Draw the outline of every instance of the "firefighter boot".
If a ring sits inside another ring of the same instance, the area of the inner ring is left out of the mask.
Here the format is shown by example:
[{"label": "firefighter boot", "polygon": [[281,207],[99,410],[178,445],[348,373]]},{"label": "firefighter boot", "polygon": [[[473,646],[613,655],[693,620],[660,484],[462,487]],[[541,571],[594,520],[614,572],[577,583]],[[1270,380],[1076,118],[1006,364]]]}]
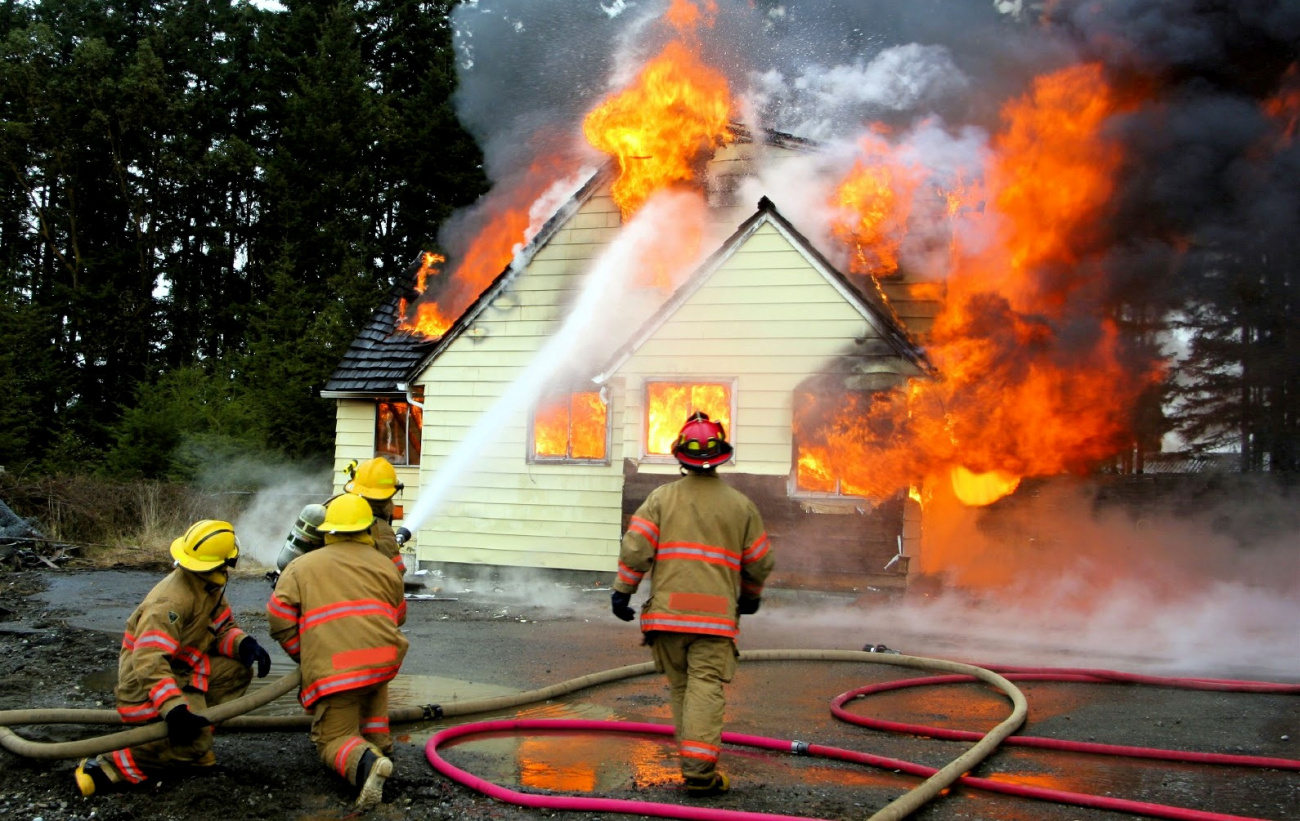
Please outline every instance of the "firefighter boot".
[{"label": "firefighter boot", "polygon": [[721,771],[716,771],[709,776],[699,779],[688,778],[686,782],[686,790],[689,798],[701,798],[713,796],[728,792],[730,788],[730,779]]},{"label": "firefighter boot", "polygon": [[88,758],[82,760],[74,771],[74,778],[82,797],[88,797],[98,792],[103,793],[112,790],[115,785],[111,778],[103,769],[95,758]]},{"label": "firefighter boot", "polygon": [[355,781],[360,787],[360,792],[354,806],[359,810],[368,810],[381,802],[384,782],[392,773],[393,765],[389,758],[376,755],[372,750],[366,750],[357,766]]}]

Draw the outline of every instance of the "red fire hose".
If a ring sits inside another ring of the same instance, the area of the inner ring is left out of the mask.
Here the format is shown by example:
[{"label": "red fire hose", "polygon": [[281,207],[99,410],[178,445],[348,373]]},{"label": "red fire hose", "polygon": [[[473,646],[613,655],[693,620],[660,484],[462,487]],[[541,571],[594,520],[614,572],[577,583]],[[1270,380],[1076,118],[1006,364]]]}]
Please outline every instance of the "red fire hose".
[{"label": "red fire hose", "polygon": [[[818,821],[810,818],[650,802],[521,792],[488,782],[448,763],[438,751],[440,746],[455,739],[491,733],[549,733],[578,731],[673,735],[670,725],[612,721],[519,719],[469,723],[438,732],[426,744],[426,757],[437,771],[492,798],[526,807],[593,812],[613,812],[710,821]],[[1137,801],[1021,785],[961,774],[954,782],[963,786],[1002,794],[1180,821],[1261,821],[1263,820]],[[1184,679],[1133,675],[1114,671],[1053,668],[990,667],[982,669],[1004,673],[1009,680],[1060,681],[1095,683],[1135,683],[1191,689],[1278,694],[1300,694],[1300,685],[1214,679]],[[1196,753],[1008,735],[1001,743],[1076,752],[1300,771],[1300,761],[1277,758]],[[950,740],[988,740],[984,734],[866,718],[845,711],[844,703],[875,693],[911,687],[975,681],[969,674],[917,678],[868,686],[836,696],[830,709],[835,717],[861,726]],[[847,761],[933,779],[939,770],[914,763],[828,746],[725,732],[722,737],[724,743]],[[896,802],[871,818],[902,818],[906,814],[886,813]],[[772,657],[761,651],[742,655],[751,659]]]}]

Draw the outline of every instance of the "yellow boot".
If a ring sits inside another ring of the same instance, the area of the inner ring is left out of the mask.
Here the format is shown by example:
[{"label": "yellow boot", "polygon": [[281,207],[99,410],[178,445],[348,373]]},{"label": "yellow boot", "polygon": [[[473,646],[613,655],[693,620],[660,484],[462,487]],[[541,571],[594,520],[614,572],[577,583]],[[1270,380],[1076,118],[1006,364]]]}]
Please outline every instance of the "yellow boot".
[{"label": "yellow boot", "polygon": [[99,764],[97,759],[89,758],[82,760],[74,771],[74,778],[81,795],[86,798],[97,792],[101,793],[110,791],[115,785],[110,777]]}]

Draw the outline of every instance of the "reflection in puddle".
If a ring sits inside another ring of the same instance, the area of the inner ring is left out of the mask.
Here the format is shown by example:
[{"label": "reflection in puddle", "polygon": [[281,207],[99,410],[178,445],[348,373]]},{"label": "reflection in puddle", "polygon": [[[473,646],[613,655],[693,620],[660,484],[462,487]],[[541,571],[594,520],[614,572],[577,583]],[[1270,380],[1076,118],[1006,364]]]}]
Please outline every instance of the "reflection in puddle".
[{"label": "reflection in puddle", "polygon": [[[506,787],[537,789],[569,794],[598,794],[616,790],[673,784],[680,780],[675,742],[668,737],[653,737],[583,731],[557,731],[548,733],[521,735],[504,733],[479,735],[459,743],[454,742],[440,748],[447,759],[485,779]],[[578,717],[575,711],[566,715],[549,717]]]}]

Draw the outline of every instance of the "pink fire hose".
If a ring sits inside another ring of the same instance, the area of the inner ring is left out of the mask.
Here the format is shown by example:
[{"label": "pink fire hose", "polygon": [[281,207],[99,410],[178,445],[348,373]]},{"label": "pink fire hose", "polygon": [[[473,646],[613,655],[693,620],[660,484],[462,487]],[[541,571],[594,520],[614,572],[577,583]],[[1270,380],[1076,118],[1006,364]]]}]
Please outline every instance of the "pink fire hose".
[{"label": "pink fire hose", "polygon": [[[1193,689],[1276,694],[1300,694],[1300,685],[1214,679],[1188,679],[1142,676],[1105,670],[1005,667],[974,668],[931,659],[839,651],[754,651],[742,653],[741,660],[805,659],[869,661],[951,671],[962,666],[969,669],[958,675],[932,676],[867,686],[842,694],[831,701],[832,714],[841,720],[867,727],[942,739],[980,742],[960,759],[939,770],[910,762],[829,746],[724,732],[722,742],[779,752],[811,755],[893,770],[929,779],[870,817],[870,821],[895,821],[904,817],[952,784],[1001,794],[1180,821],[1264,821],[1256,819],[1145,802],[1015,784],[965,775],[999,743],[1076,752],[1300,771],[1300,761],[1278,758],[1198,753],[1015,736],[1010,735],[1019,725],[1014,715],[987,734],[864,718],[844,710],[845,703],[875,693],[905,688],[982,680],[1004,689],[1015,704],[1017,698],[996,682],[997,673],[1006,673],[1004,681],[1017,680],[1101,683],[1135,683]],[[709,821],[819,821],[802,817],[653,802],[521,792],[488,782],[445,761],[438,748],[455,739],[493,733],[615,732],[672,736],[671,725],[616,721],[516,719],[469,723],[446,729],[434,735],[426,745],[426,756],[437,772],[498,800],[527,807],[590,812],[612,812]],[[982,744],[987,750],[972,756]]]}]

